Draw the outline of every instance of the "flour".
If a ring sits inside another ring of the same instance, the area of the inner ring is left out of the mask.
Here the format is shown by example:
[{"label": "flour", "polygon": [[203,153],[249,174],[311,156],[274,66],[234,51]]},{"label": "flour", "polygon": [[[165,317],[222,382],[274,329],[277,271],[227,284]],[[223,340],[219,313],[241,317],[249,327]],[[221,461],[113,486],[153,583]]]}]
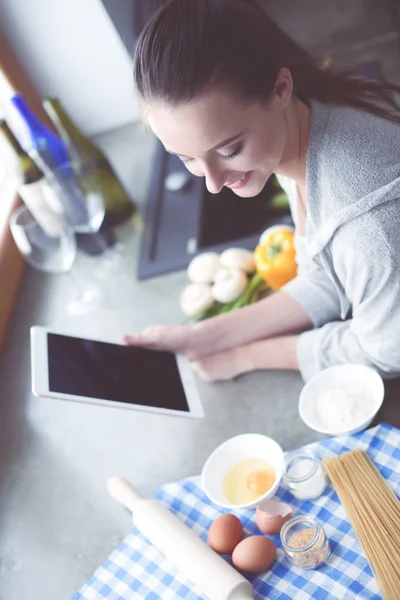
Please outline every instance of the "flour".
[{"label": "flour", "polygon": [[321,393],[316,397],[315,406],[315,415],[319,426],[324,429],[337,433],[347,431],[358,427],[370,417],[378,407],[376,402],[365,387],[360,384],[351,384],[337,388],[329,389]]}]

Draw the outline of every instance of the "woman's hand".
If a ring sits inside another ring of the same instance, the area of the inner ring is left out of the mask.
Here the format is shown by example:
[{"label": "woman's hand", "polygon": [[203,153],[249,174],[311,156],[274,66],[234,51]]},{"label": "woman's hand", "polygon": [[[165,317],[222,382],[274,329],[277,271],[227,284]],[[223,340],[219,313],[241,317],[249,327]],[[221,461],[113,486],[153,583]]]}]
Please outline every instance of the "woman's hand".
[{"label": "woman's hand", "polygon": [[178,354],[183,354],[190,360],[196,360],[201,357],[214,352],[214,347],[215,339],[211,336],[206,336],[202,335],[202,323],[197,323],[193,325],[152,325],[136,335],[124,335],[124,342],[130,346],[142,346],[156,350],[164,350]]},{"label": "woman's hand", "polygon": [[[226,319],[227,315],[220,315],[204,321],[189,325],[153,325],[148,327],[141,333],[134,335],[125,335],[124,340],[126,344],[134,346],[142,346],[157,350],[163,350],[177,353],[185,355],[190,360],[194,360],[235,346],[235,338],[231,336],[232,330],[232,319]],[[246,309],[239,309],[237,313],[241,311]],[[235,324],[235,318],[233,324]]]},{"label": "woman's hand", "polygon": [[212,354],[191,362],[192,367],[202,379],[209,382],[233,379],[239,375],[255,370],[298,370],[297,351],[298,336],[287,336],[258,341],[225,351]]},{"label": "woman's hand", "polygon": [[310,320],[297,302],[286,292],[280,291],[252,305],[190,325],[166,326],[162,325],[147,327],[142,333],[135,335],[127,335],[123,338],[127,344],[183,354],[190,360],[194,362],[209,355],[218,355],[235,348],[239,348],[257,340],[275,337],[290,332],[306,329],[312,325]]},{"label": "woman's hand", "polygon": [[[168,351],[185,355],[190,360],[196,360],[201,354],[202,348],[196,342],[196,325],[180,325],[176,326],[154,325],[148,327],[141,333],[134,335],[128,335],[124,336],[125,343],[132,346],[143,346],[151,349]],[[205,347],[203,353],[212,352],[211,348]]]},{"label": "woman's hand", "polygon": [[[198,348],[191,347],[191,339],[193,339],[193,330],[191,326],[161,326],[151,326],[147,328],[141,333],[134,336],[127,335],[123,338],[128,345],[139,346],[144,346],[158,350],[165,350],[186,355],[189,360],[194,371],[203,379],[210,382],[212,381],[232,379],[241,373],[252,370],[251,365],[244,358],[242,348],[244,347],[235,348],[215,353],[201,354]],[[207,350],[203,347],[203,351]]]},{"label": "woman's hand", "polygon": [[250,371],[254,369],[253,365],[248,361],[243,351],[244,346],[201,357],[197,360],[192,360],[191,365],[194,371],[204,380],[208,382],[228,380],[232,379],[241,374]]}]

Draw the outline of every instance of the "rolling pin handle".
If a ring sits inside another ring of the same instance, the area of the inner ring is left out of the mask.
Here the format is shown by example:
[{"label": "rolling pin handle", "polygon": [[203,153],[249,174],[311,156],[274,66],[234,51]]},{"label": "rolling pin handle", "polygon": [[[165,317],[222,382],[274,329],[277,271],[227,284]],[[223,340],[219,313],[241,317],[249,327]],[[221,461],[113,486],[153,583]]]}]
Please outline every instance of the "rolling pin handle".
[{"label": "rolling pin handle", "polygon": [[138,502],[142,500],[142,497],[135,491],[131,485],[126,479],[119,477],[113,477],[108,480],[107,484],[107,488],[110,495],[124,506],[133,513],[135,512]]}]

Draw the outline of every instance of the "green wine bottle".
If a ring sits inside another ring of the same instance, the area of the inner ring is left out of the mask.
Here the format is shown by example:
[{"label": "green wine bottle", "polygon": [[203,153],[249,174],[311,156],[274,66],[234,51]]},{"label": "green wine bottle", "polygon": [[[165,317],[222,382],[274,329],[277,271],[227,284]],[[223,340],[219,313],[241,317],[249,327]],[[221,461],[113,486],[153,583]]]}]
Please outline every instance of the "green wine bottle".
[{"label": "green wine bottle", "polygon": [[62,139],[66,143],[72,161],[84,167],[93,167],[95,171],[94,185],[103,195],[106,211],[105,222],[110,225],[116,225],[123,222],[133,215],[136,210],[135,205],[120,182],[107,158],[101,150],[78,129],[64,109],[57,98],[46,98],[43,102],[43,106]]},{"label": "green wine bottle", "polygon": [[0,130],[3,136],[14,153],[17,160],[20,179],[21,184],[29,184],[34,183],[42,179],[44,175],[42,171],[28,154],[24,150],[13,133],[5,120],[1,119],[0,122]]},{"label": "green wine bottle", "polygon": [[64,226],[64,211],[62,201],[49,183],[42,171],[22,147],[8,125],[5,120],[0,120],[0,132],[12,150],[16,158],[19,178],[18,189],[17,187],[18,194],[35,219],[46,233],[48,235],[54,237],[59,236]]}]

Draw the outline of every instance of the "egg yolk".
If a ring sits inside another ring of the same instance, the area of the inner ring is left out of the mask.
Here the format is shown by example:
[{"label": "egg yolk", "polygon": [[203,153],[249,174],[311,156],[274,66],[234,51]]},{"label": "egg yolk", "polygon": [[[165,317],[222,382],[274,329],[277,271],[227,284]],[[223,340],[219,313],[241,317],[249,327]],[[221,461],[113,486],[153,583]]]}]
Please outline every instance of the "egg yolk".
[{"label": "egg yolk", "polygon": [[247,478],[246,483],[246,487],[257,496],[259,496],[263,494],[269,490],[273,484],[275,479],[274,473],[266,471],[253,471]]},{"label": "egg yolk", "polygon": [[237,463],[229,470],[224,479],[223,486],[224,494],[230,503],[235,504],[244,504],[256,500],[270,489],[274,484],[276,477],[275,470],[269,462],[263,459],[253,458],[247,458]]}]

